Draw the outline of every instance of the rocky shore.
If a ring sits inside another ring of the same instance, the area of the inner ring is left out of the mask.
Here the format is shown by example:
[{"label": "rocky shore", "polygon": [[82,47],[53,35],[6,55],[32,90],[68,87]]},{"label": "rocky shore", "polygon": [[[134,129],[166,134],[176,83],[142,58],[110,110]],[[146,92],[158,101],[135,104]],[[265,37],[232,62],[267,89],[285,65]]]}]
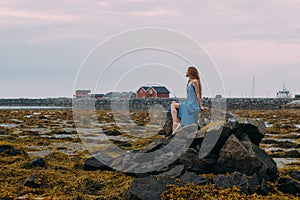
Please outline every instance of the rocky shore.
[{"label": "rocky shore", "polygon": [[[123,149],[138,152],[150,153],[161,149],[172,142],[177,135],[181,141],[180,135],[195,132],[196,136],[188,147],[175,161],[164,167],[151,172],[134,174],[117,171],[95,159],[91,152],[87,150],[75,128],[72,110],[25,110],[12,109],[8,110],[0,110],[0,198],[5,199],[171,199],[299,199],[299,187],[300,161],[298,156],[300,140],[300,110],[236,110],[227,113],[225,121],[210,121],[210,113],[202,112],[197,121],[197,125],[182,127],[175,136],[169,137],[171,124],[168,118],[163,128],[154,124],[147,112],[142,111],[130,113],[130,117],[137,125],[134,129],[140,129],[139,136],[130,134],[125,127],[118,126],[111,111],[102,110],[96,111],[99,126],[111,142]],[[86,136],[96,141],[98,133],[87,132]],[[126,160],[119,160],[120,165],[126,166]],[[162,162],[158,157],[153,164]],[[284,159],[284,163],[277,159]]]}]

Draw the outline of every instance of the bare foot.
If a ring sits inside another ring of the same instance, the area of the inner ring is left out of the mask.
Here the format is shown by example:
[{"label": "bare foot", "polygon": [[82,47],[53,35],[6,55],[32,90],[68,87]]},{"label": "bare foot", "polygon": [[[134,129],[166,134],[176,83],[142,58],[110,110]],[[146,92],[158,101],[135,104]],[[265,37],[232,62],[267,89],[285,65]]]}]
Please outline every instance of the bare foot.
[{"label": "bare foot", "polygon": [[173,130],[172,135],[178,130],[181,124],[177,122],[174,124],[173,125]]}]

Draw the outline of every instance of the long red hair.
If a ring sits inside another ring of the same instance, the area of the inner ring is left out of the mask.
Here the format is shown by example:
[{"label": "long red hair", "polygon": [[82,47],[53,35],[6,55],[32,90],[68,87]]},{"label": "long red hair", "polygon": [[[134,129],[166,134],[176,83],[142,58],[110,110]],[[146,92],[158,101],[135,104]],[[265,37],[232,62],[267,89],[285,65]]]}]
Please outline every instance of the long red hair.
[{"label": "long red hair", "polygon": [[[200,81],[200,79],[198,71],[195,67],[192,66],[188,68],[187,72],[187,76],[191,78],[192,79],[196,79],[198,80],[199,92],[201,98],[202,93],[202,89]],[[190,80],[188,80],[187,87],[190,82]]]}]

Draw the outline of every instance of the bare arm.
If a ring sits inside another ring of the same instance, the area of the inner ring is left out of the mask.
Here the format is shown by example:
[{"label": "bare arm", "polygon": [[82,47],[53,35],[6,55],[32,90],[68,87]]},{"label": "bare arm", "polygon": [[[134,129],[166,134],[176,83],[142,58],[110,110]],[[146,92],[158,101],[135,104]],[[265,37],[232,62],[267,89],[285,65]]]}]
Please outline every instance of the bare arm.
[{"label": "bare arm", "polygon": [[200,83],[201,84],[200,82],[198,85],[198,80],[194,80],[192,84],[193,84],[195,88],[196,94],[198,100],[199,106],[202,110],[208,110],[208,108],[204,107],[202,103],[202,96],[201,92],[198,91],[200,91],[199,84],[200,86],[201,87]]}]

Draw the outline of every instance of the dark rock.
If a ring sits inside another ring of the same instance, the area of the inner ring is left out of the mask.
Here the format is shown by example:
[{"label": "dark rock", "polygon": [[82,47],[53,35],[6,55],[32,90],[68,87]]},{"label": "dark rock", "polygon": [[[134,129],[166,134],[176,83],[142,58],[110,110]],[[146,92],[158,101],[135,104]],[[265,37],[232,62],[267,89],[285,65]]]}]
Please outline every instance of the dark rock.
[{"label": "dark rock", "polygon": [[85,158],[84,165],[84,170],[92,171],[100,169],[98,170],[110,170],[112,169],[108,166],[99,161],[96,157],[91,157],[86,159]]},{"label": "dark rock", "polygon": [[264,178],[261,182],[259,192],[258,190],[258,194],[265,196],[269,194],[270,190],[271,189],[267,186],[267,182]]},{"label": "dark rock", "polygon": [[293,171],[288,175],[291,177],[296,180],[300,181],[300,171]]},{"label": "dark rock", "polygon": [[177,185],[182,186],[183,186],[188,183],[194,183],[196,185],[203,185],[209,183],[210,183],[209,179],[205,178],[202,177],[193,172],[187,172],[181,176],[180,179],[179,184]]},{"label": "dark rock", "polygon": [[176,166],[168,171],[167,171],[163,173],[158,174],[158,176],[165,177],[172,177],[176,178],[180,176],[184,173],[184,165],[178,165]]},{"label": "dark rock", "polygon": [[164,129],[162,129],[158,131],[158,135],[167,135],[167,134]]},{"label": "dark rock", "polygon": [[109,136],[117,136],[121,135],[121,132],[117,130],[108,130],[103,128],[103,133]]},{"label": "dark rock", "polygon": [[245,132],[248,136],[252,143],[258,146],[259,146],[260,143],[262,139],[263,139],[266,132],[266,129],[264,121],[260,119],[253,119],[249,118],[241,122],[240,120],[240,124]]},{"label": "dark rock", "polygon": [[184,165],[187,170],[199,173],[209,173],[211,170],[211,166],[213,166],[204,159],[199,158],[199,156],[196,150],[191,148],[189,148],[184,154],[180,156],[179,161],[182,165]]},{"label": "dark rock", "polygon": [[75,197],[74,200],[84,200],[82,197],[78,196],[79,197]]},{"label": "dark rock", "polygon": [[246,175],[239,172],[235,172],[230,175],[231,176],[227,176],[224,174],[220,174],[213,177],[213,181],[215,185],[216,188],[220,189],[233,188],[231,187],[236,186],[239,188],[240,188],[241,192],[247,194],[252,194],[258,191],[260,184],[258,179],[256,175],[255,174],[252,178],[248,178]]},{"label": "dark rock", "polygon": [[0,153],[1,153],[8,150],[12,150],[15,148],[13,146],[9,145],[0,145]]},{"label": "dark rock", "polygon": [[202,142],[206,136],[206,132],[199,130],[198,130],[196,135],[191,145],[190,144],[190,148],[192,148],[198,151],[200,150]]},{"label": "dark rock", "polygon": [[224,174],[220,174],[213,177],[213,183],[214,183],[216,188],[221,189],[232,188],[233,186],[232,180]]},{"label": "dark rock", "polygon": [[239,172],[234,172],[230,177],[233,185],[235,185],[241,189],[241,192],[243,192],[247,194],[249,194],[249,184],[248,179],[246,175]]},{"label": "dark rock", "polygon": [[149,176],[151,177],[141,178],[134,179],[128,191],[126,192],[125,197],[126,200],[152,200],[161,199],[160,195],[167,189],[166,185],[169,184],[175,184],[175,182],[173,179],[166,177],[161,177]]},{"label": "dark rock", "polygon": [[256,192],[257,192],[260,187],[260,183],[258,178],[256,174],[255,174],[250,178],[248,178],[249,188],[249,193],[252,194]]},{"label": "dark rock", "polygon": [[278,141],[271,139],[266,139],[268,140],[263,140],[263,142],[261,143],[266,144],[273,144],[273,147],[284,148],[300,148],[300,144],[298,144],[293,142],[287,141]]},{"label": "dark rock", "polygon": [[272,157],[277,158],[300,158],[300,152],[297,150],[290,150],[292,151],[288,151],[275,153],[272,154]]},{"label": "dark rock", "polygon": [[280,177],[278,181],[278,189],[284,193],[286,193],[300,196],[300,184],[297,182],[289,178],[284,177]]},{"label": "dark rock", "polygon": [[45,167],[46,163],[44,159],[42,158],[35,158],[37,159],[33,159],[30,163],[32,167]]},{"label": "dark rock", "polygon": [[227,123],[221,122],[215,122],[208,125],[206,132],[206,136],[203,141],[201,145],[201,147],[199,153],[200,158],[204,159],[211,164],[213,164],[217,161],[220,149],[222,148],[225,143],[232,133],[232,129],[233,129],[238,126],[238,122],[225,122]]},{"label": "dark rock", "polygon": [[14,147],[10,145],[1,145],[0,148],[0,153],[3,153],[7,155],[8,156],[13,156],[20,155],[22,152],[20,150],[14,149]]},{"label": "dark rock", "polygon": [[38,117],[40,118],[38,119],[43,119],[41,120],[46,119],[44,120],[49,119],[49,117],[42,115]]},{"label": "dark rock", "polygon": [[273,159],[257,146],[251,142],[249,138],[245,137],[244,141],[240,141],[235,135],[231,135],[228,140],[220,151],[219,158],[217,162],[213,167],[213,172],[219,174],[223,174],[227,172],[231,172],[237,171],[245,174],[252,177],[256,173],[261,181],[264,177],[267,180],[274,181],[277,179],[278,175],[276,164]]},{"label": "dark rock", "polygon": [[247,194],[251,193],[249,191],[249,187],[250,185],[248,179],[246,175],[239,172],[233,172],[235,173],[231,174],[230,178],[232,182],[232,184],[240,188],[242,190],[240,191]]},{"label": "dark rock", "polygon": [[9,197],[0,197],[1,200],[15,200],[13,198]]},{"label": "dark rock", "polygon": [[126,141],[114,140],[110,140],[116,145],[118,145],[116,146],[123,148],[121,147],[125,148],[128,147],[132,147],[132,143],[131,145],[130,143]]},{"label": "dark rock", "polygon": [[35,184],[35,180],[36,176],[34,174],[32,175],[26,179],[26,180],[24,185],[32,188],[36,188],[40,187],[40,185],[36,183]]}]

